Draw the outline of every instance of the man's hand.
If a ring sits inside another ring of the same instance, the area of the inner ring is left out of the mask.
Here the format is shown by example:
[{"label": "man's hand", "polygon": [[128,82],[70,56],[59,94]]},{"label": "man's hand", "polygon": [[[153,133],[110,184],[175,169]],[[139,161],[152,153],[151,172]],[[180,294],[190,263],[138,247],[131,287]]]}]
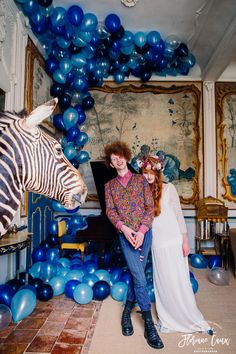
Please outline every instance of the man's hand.
[{"label": "man's hand", "polygon": [[135,237],[134,237],[136,233],[135,232],[134,230],[125,225],[122,225],[121,229],[120,230],[125,236],[126,238],[130,243],[134,248],[136,244],[136,242]]},{"label": "man's hand", "polygon": [[137,249],[141,247],[143,243],[144,238],[144,234],[141,232],[139,231],[135,233],[135,240],[136,240],[134,248]]}]

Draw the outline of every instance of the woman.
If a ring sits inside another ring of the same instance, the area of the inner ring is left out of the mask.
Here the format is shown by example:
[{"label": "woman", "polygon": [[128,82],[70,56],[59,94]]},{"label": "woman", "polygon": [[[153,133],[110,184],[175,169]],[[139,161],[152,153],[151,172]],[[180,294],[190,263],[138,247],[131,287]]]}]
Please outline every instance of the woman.
[{"label": "woman", "polygon": [[159,319],[158,324],[160,332],[183,332],[187,333],[198,332],[208,332],[208,334],[213,334],[212,330],[197,307],[189,276],[188,256],[190,249],[188,241],[187,231],[178,195],[174,185],[170,183],[163,183],[162,178],[162,162],[156,157],[148,156],[139,160],[138,163],[142,170],[144,176],[150,185],[154,200],[154,207],[155,217],[152,226],[153,233],[152,250],[153,272],[154,289],[156,301],[156,306]]}]

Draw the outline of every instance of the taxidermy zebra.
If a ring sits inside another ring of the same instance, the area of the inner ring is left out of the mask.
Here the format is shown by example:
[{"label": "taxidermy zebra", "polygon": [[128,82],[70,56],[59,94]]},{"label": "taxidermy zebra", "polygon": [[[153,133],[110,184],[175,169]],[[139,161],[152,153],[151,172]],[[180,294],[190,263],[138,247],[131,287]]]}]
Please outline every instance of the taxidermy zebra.
[{"label": "taxidermy zebra", "polygon": [[64,156],[60,145],[56,140],[39,128],[39,124],[46,118],[51,115],[57,103],[57,97],[32,111],[29,115],[22,118],[18,115],[7,112],[0,113],[0,237],[7,231],[20,204],[22,194],[26,191],[30,191],[41,194],[57,200],[67,209],[74,209],[86,200],[87,188],[80,174]]}]

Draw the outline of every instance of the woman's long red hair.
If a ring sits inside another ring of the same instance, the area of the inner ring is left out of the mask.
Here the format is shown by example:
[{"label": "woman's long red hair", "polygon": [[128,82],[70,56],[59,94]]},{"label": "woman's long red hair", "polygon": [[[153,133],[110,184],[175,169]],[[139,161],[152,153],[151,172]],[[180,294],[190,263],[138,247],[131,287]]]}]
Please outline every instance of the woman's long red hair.
[{"label": "woman's long red hair", "polygon": [[161,205],[162,187],[163,184],[161,176],[161,171],[159,170],[160,171],[155,170],[155,171],[152,170],[155,176],[155,179],[153,185],[151,185],[152,193],[154,201],[154,215],[157,216],[161,213]]}]

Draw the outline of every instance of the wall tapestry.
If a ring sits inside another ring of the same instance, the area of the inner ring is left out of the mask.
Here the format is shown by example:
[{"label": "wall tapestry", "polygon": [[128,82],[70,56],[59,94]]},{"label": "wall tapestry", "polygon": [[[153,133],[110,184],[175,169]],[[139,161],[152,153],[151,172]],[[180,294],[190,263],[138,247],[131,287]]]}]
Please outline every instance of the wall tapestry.
[{"label": "wall tapestry", "polygon": [[236,209],[236,137],[236,83],[230,83],[222,82],[220,83],[216,83],[215,89],[216,101],[216,129],[217,143],[216,141],[217,149],[217,184],[218,198],[226,200],[226,205],[231,209]]},{"label": "wall tapestry", "polygon": [[[164,159],[164,174],[166,179],[175,185],[181,198],[181,202],[185,208],[194,207],[195,202],[203,196],[202,131],[202,82],[186,83],[154,82],[150,85],[134,82],[117,87],[114,83],[110,82],[101,88],[90,89],[95,101],[95,106],[87,112],[87,119],[83,128],[91,139],[85,148],[90,154],[92,160],[99,160],[102,156],[104,145],[118,139],[122,140],[128,143],[132,150],[133,155],[132,166],[135,166],[135,160],[139,154],[147,153],[162,155]],[[89,188],[89,194],[97,194],[89,163],[85,163],[79,167]]]}]

